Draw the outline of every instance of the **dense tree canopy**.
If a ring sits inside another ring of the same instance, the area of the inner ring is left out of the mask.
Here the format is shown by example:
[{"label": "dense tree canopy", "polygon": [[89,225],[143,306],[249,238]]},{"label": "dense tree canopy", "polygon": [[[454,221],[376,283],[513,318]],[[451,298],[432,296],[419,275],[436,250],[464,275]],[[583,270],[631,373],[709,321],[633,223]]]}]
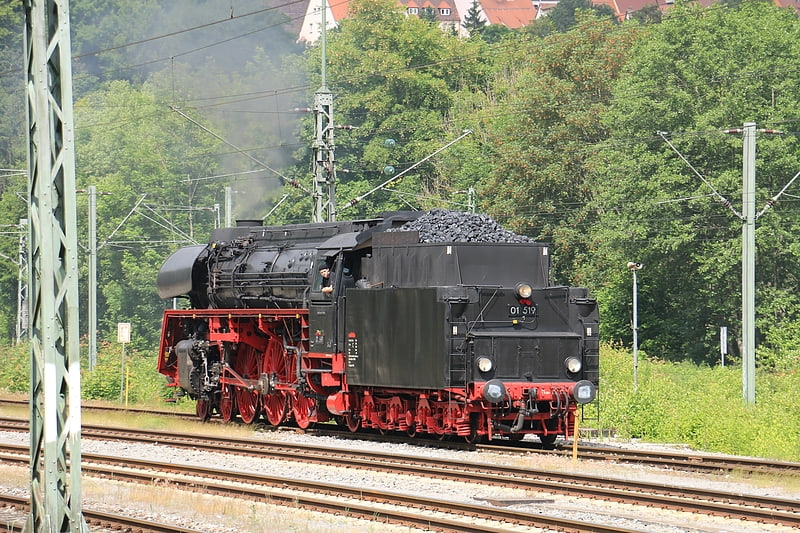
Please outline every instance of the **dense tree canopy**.
[{"label": "dense tree canopy", "polygon": [[[334,122],[354,128],[335,130],[340,206],[378,185],[415,164],[425,161],[350,209],[337,213],[338,218],[369,216],[386,209],[445,207],[465,210],[468,196],[512,230],[555,243],[555,282],[586,285],[600,297],[605,341],[630,343],[631,278],[624,263],[640,260],[640,344],[648,356],[715,362],[718,326],[729,326],[731,339],[739,338],[742,138],[721,132],[751,121],[783,135],[758,134],[757,201],[760,210],[800,169],[800,149],[793,126],[800,112],[800,24],[794,12],[755,0],[711,6],[677,5],[664,14],[646,13],[620,24],[581,0],[562,2],[552,14],[522,31],[480,25],[473,15],[474,35],[464,39],[418,17],[408,17],[394,0],[353,0],[348,18],[328,35],[326,84],[334,95]],[[226,185],[233,190],[234,218],[261,218],[271,212],[269,222],[309,221],[311,200],[297,189],[283,186],[289,178],[310,186],[312,121],[295,110],[309,107],[320,84],[320,47],[300,49],[286,28],[287,16],[258,2],[81,0],[72,4],[79,187],[95,185],[103,195],[98,198],[102,334],[110,334],[116,321],[136,322],[142,347],[155,343],[163,302],[154,294],[157,267],[181,243],[204,240],[217,220]],[[775,367],[799,363],[800,330],[798,182],[757,220],[758,363]],[[0,6],[0,169],[24,169],[27,155],[19,5]],[[14,263],[25,205],[26,177],[18,172],[0,173],[0,223],[7,231],[0,243],[0,283],[5,305],[0,310],[0,339],[13,337],[17,274]],[[85,244],[85,195],[79,196],[80,237]],[[699,178],[681,155],[703,175]]]},{"label": "dense tree canopy", "polygon": [[[634,259],[647,265],[641,273],[643,299],[641,336],[644,346],[653,356],[713,361],[718,353],[715,342],[719,326],[730,326],[739,337],[740,293],[741,213],[742,138],[721,133],[751,120],[766,128],[788,129],[788,134],[780,136],[758,135],[757,200],[760,209],[800,168],[800,147],[792,130],[800,109],[800,73],[796,68],[800,30],[796,15],[763,2],[743,2],[738,9],[681,7],[669,13],[661,24],[651,25],[632,48],[625,72],[616,84],[612,106],[605,119],[611,134],[595,158],[596,178],[592,183],[599,222],[590,233],[597,270],[594,275],[606,309],[606,331],[610,336],[626,338],[625,292],[630,282],[622,265]],[[757,222],[758,338],[765,348],[781,343],[775,338],[793,330],[797,346],[798,292],[798,213],[795,198],[786,197]],[[677,149],[708,181],[701,180],[657,132],[663,131]],[[730,209],[711,196],[715,191],[732,202]]]},{"label": "dense tree canopy", "polygon": [[485,109],[486,135],[486,151],[492,155],[480,188],[494,193],[485,197],[482,207],[515,230],[555,244],[559,279],[563,282],[584,282],[573,270],[577,260],[590,260],[585,256],[586,232],[596,218],[584,208],[595,192],[588,179],[593,146],[608,137],[610,129],[601,119],[611,101],[611,87],[627,57],[626,53],[638,32],[630,29],[621,31],[606,20],[586,17],[582,26],[567,33],[558,33],[515,46],[494,81],[491,104]]}]

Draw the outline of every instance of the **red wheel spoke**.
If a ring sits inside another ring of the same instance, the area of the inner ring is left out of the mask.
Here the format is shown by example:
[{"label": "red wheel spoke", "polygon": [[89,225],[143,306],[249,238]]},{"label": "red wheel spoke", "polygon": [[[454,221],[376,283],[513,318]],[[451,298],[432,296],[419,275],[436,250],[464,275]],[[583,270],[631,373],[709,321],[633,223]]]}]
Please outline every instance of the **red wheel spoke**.
[{"label": "red wheel spoke", "polygon": [[286,421],[288,417],[288,404],[287,397],[282,391],[277,391],[272,394],[266,395],[263,398],[263,408],[268,422],[273,426],[277,426]]},{"label": "red wheel spoke", "polygon": [[202,421],[206,421],[210,418],[211,414],[211,402],[207,400],[202,399],[198,399],[196,403],[196,414],[198,418]]},{"label": "red wheel spoke", "polygon": [[231,385],[226,385],[223,389],[222,397],[220,401],[220,412],[222,417],[225,422],[230,422],[236,416],[236,408],[235,397]]},{"label": "red wheel spoke", "polygon": [[259,414],[259,396],[257,391],[253,391],[242,388],[237,389],[236,397],[240,415],[244,423],[249,424],[253,423]]},{"label": "red wheel spoke", "polygon": [[298,395],[294,400],[292,408],[296,423],[302,429],[306,429],[310,426],[312,419],[316,414],[316,401],[312,398],[308,398]]}]

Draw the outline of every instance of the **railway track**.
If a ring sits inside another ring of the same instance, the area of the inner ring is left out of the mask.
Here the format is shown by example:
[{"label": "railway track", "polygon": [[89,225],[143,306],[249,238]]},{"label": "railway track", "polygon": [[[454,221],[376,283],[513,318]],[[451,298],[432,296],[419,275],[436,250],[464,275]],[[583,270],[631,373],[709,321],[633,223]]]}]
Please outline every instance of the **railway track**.
[{"label": "railway track", "polygon": [[[102,512],[83,508],[82,513],[87,525],[112,531],[135,531],[141,533],[204,533],[199,530],[185,528],[171,524],[164,524],[138,518]],[[26,516],[29,512],[30,504],[28,498],[5,494],[0,494],[0,507],[8,512],[0,522],[0,531],[14,533],[24,531]]]},{"label": "railway track", "polygon": [[[483,506],[355,487],[211,468],[115,457],[95,454],[83,454],[82,474],[89,476],[196,491],[233,498],[280,504],[312,510],[447,532],[486,533],[501,533],[529,531],[533,528],[554,528],[560,531],[579,533],[633,533],[639,531],[613,526],[594,524],[503,509],[490,505]],[[19,445],[0,445],[0,462],[27,466],[27,447]],[[163,531],[145,527],[145,531]],[[180,531],[174,528],[165,531]]]},{"label": "railway track", "polygon": [[[580,443],[576,456],[581,459],[607,462],[630,463],[686,471],[715,472],[728,472],[737,471],[746,474],[758,473],[796,476],[800,478],[800,463],[753,458],[707,454],[641,450],[595,446]],[[573,455],[573,448],[571,443],[556,446],[555,449],[544,449],[536,443],[503,441],[499,444],[468,444],[461,442],[450,442],[416,438],[412,439],[398,435],[383,435],[364,433],[355,434],[336,430],[333,426],[319,426],[305,432],[346,439],[390,441],[415,445],[432,446],[438,448],[473,450],[510,454],[525,454],[532,453]],[[172,410],[156,411],[147,409],[125,408],[109,406],[84,406],[84,409],[111,412],[125,412],[167,416],[190,420],[197,420],[196,414]],[[0,399],[0,404],[27,406],[27,400]]]},{"label": "railway track", "polygon": [[[306,445],[289,444],[256,439],[228,438],[219,436],[179,435],[172,432],[147,431],[88,426],[83,429],[84,438],[112,440],[141,441],[210,452],[224,452],[264,459],[275,459],[304,462],[350,469],[354,468],[415,476],[424,476],[453,481],[518,488],[534,494],[558,494],[721,516],[733,519],[800,528],[800,515],[797,501],[720,492],[686,487],[672,487],[645,482],[530,469],[408,456]],[[219,476],[205,467],[198,467],[193,475]],[[18,430],[25,430],[25,421],[15,421]],[[531,519],[517,516],[510,520],[517,522]],[[237,473],[237,478],[246,478],[247,474]],[[279,479],[277,484],[287,484],[286,479]],[[541,527],[528,521],[529,527]],[[437,502],[435,506],[445,506],[444,502]],[[398,495],[390,495],[390,499],[397,499]],[[91,460],[84,454],[84,461]]]},{"label": "railway track", "polygon": [[[709,454],[693,454],[665,451],[651,451],[581,445],[578,455],[581,459],[589,459],[640,464],[689,471],[714,472],[725,472],[738,471],[750,474],[760,473],[769,474],[800,476],[800,463],[781,461],[775,461],[758,458],[727,456],[720,456]],[[555,451],[563,455],[568,455],[572,453],[571,446],[564,445],[558,447]]]}]

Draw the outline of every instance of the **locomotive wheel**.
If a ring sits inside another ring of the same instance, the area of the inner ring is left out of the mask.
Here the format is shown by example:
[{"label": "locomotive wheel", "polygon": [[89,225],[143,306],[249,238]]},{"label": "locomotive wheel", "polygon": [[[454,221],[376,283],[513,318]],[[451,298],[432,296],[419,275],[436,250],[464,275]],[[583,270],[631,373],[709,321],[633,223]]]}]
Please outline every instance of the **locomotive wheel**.
[{"label": "locomotive wheel", "polygon": [[236,391],[236,397],[239,413],[244,423],[249,424],[253,423],[259,414],[259,396],[257,391],[253,391],[243,388],[238,388]]},{"label": "locomotive wheel", "polygon": [[198,418],[202,421],[206,421],[210,418],[211,414],[211,401],[203,399],[198,399],[196,403],[196,414]]},{"label": "locomotive wheel", "polygon": [[236,410],[235,399],[231,385],[225,385],[220,402],[219,408],[223,421],[229,422],[236,416]]},{"label": "locomotive wheel", "polygon": [[263,408],[267,420],[271,425],[276,427],[287,420],[288,412],[288,400],[286,395],[283,392],[277,391],[263,397]]},{"label": "locomotive wheel", "polygon": [[357,432],[361,427],[361,418],[356,415],[352,412],[343,415],[344,423],[345,425],[350,432]]},{"label": "locomotive wheel", "polygon": [[312,416],[316,414],[316,402],[313,398],[309,398],[299,395],[294,398],[292,409],[296,423],[302,429],[307,429],[310,425]]},{"label": "locomotive wheel", "polygon": [[557,434],[551,434],[549,435],[538,435],[543,447],[548,448],[552,447],[557,438]]}]

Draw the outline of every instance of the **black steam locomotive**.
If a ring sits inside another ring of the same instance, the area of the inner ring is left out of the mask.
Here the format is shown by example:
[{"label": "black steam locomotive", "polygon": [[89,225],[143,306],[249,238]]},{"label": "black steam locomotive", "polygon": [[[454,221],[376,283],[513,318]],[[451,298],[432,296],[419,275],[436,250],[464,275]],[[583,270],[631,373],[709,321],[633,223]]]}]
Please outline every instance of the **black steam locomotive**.
[{"label": "black steam locomotive", "polygon": [[[584,288],[549,285],[549,247],[537,242],[453,242],[434,242],[413,227],[437,212],[396,212],[368,220],[276,226],[241,223],[238,227],[215,230],[208,245],[184,247],[167,259],[158,276],[158,292],[162,298],[188,297],[191,309],[165,311],[158,369],[178,390],[196,400],[197,415],[203,420],[218,412],[226,422],[237,417],[249,424],[263,416],[273,426],[293,422],[302,428],[333,419],[355,432],[360,428],[463,437],[467,439],[507,437],[514,440],[533,433],[547,444],[574,431],[576,407],[595,399],[599,362],[599,320],[596,302]],[[329,279],[320,274],[327,267]]]}]

